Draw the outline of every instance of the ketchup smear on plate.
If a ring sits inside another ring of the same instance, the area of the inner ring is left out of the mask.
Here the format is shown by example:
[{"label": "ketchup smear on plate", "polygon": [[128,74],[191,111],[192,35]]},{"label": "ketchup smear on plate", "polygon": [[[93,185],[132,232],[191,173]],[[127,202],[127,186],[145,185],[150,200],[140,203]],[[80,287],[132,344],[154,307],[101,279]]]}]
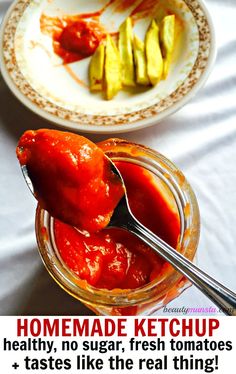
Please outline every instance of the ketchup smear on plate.
[{"label": "ketchup smear on plate", "polygon": [[79,61],[94,54],[94,53],[101,42],[106,36],[106,32],[99,20],[95,18],[90,20],[86,19],[86,15],[65,16],[61,18],[57,17],[52,17],[42,14],[40,20],[40,28],[43,33],[51,36],[53,41],[53,48],[55,53],[62,58],[64,64],[68,64],[77,61]]},{"label": "ketchup smear on plate", "polygon": [[[156,0],[143,0],[135,6],[137,0],[109,0],[102,8],[92,12],[69,15],[66,14],[61,17],[54,16],[50,16],[44,13],[43,12],[40,18],[40,28],[43,33],[52,37],[53,43],[53,48],[55,53],[62,58],[64,64],[68,64],[77,61],[79,61],[87,57],[92,56],[103,39],[105,39],[107,34],[113,35],[117,35],[119,31],[108,32],[101,22],[101,17],[109,7],[113,4],[113,14],[126,12],[130,8],[130,15],[133,19],[133,22],[148,16],[150,17],[156,8],[160,6]],[[134,5],[135,7],[131,10]]]}]

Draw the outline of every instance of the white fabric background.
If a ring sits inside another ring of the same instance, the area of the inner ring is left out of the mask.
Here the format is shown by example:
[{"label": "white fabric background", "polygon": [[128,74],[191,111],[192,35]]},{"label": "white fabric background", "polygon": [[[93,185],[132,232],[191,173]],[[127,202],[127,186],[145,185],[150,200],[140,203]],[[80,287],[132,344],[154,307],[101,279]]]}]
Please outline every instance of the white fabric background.
[{"label": "white fabric background", "polygon": [[[145,144],[163,153],[180,167],[192,185],[198,198],[202,220],[200,245],[198,251],[198,265],[236,292],[236,143],[236,0],[208,0],[206,3],[212,15],[216,30],[218,54],[214,69],[206,85],[191,102],[176,114],[154,127],[118,136]],[[31,314],[92,314],[82,304],[69,296],[56,285],[44,268],[38,254],[34,231],[34,213],[36,204],[25,184],[15,154],[15,149],[19,136],[27,129],[34,129],[50,126],[46,122],[30,112],[12,95],[0,77],[0,315]],[[207,307],[213,304],[193,286],[168,306],[170,307]],[[0,17],[3,16],[11,1],[0,1]],[[92,136],[92,140],[101,140],[107,136]]]}]

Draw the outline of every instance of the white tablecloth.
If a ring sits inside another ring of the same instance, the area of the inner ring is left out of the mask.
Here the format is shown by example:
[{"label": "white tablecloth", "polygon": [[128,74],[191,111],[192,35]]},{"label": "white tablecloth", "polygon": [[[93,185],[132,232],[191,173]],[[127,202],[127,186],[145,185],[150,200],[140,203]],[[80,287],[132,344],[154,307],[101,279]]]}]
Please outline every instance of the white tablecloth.
[{"label": "white tablecloth", "polygon": [[[218,49],[218,55],[214,69],[206,85],[191,102],[176,114],[154,127],[118,136],[145,144],[161,152],[177,164],[187,177],[194,189],[198,199],[201,213],[201,238],[198,251],[198,265],[236,292],[236,86],[236,0],[208,0],[206,3],[212,15],[216,30]],[[50,126],[46,122],[27,110],[11,93],[0,77],[0,283],[0,314],[10,315],[57,314],[80,315],[92,313],[60,289],[50,277],[44,268],[38,254],[34,231],[34,214],[36,203],[25,185],[15,154],[15,149],[19,136],[27,129],[36,129]],[[205,308],[213,305],[196,287],[192,287],[167,306],[173,308],[191,307],[196,308]],[[10,1],[0,1],[0,17],[2,17],[9,5]],[[91,136],[92,140],[101,140],[107,136]]]}]

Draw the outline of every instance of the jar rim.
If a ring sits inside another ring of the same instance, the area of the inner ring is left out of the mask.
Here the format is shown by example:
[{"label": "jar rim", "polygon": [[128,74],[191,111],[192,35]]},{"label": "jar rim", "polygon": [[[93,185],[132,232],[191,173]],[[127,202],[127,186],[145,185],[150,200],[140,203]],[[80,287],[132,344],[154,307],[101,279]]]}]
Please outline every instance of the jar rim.
[{"label": "jar rim", "polygon": [[[38,205],[36,213],[36,219],[35,223],[36,235],[40,255],[49,273],[60,286],[71,295],[85,303],[94,305],[94,304],[113,307],[122,307],[135,305],[166,297],[168,291],[176,285],[184,277],[170,266],[168,271],[162,278],[154,280],[141,287],[134,289],[114,289],[110,290],[93,287],[73,273],[62,260],[55,249],[55,243],[53,233],[53,225],[54,219],[44,210]],[[146,163],[146,169],[156,174],[158,170],[163,172],[162,175],[168,187],[173,186],[172,191],[176,190],[175,202],[179,192],[183,198],[179,200],[182,205],[177,205],[179,210],[181,207],[184,221],[181,224],[182,234],[178,244],[178,250],[191,260],[193,260],[198,245],[200,228],[200,221],[198,205],[194,192],[186,179],[182,173],[173,163],[160,153],[148,147],[138,144],[119,139],[109,139],[98,144],[108,156],[115,160],[132,162],[144,166]],[[48,232],[46,236],[42,234],[42,227],[46,227]]]}]

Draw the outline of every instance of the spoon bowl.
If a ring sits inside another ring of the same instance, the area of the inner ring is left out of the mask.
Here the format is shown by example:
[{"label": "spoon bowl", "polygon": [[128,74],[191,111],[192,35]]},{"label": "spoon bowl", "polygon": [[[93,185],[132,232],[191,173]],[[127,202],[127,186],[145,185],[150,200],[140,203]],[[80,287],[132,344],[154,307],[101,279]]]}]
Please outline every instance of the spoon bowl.
[{"label": "spoon bowl", "polygon": [[29,176],[27,167],[26,165],[22,165],[21,168],[23,175],[23,176],[28,187],[31,193],[35,196],[34,187],[32,182]]}]

